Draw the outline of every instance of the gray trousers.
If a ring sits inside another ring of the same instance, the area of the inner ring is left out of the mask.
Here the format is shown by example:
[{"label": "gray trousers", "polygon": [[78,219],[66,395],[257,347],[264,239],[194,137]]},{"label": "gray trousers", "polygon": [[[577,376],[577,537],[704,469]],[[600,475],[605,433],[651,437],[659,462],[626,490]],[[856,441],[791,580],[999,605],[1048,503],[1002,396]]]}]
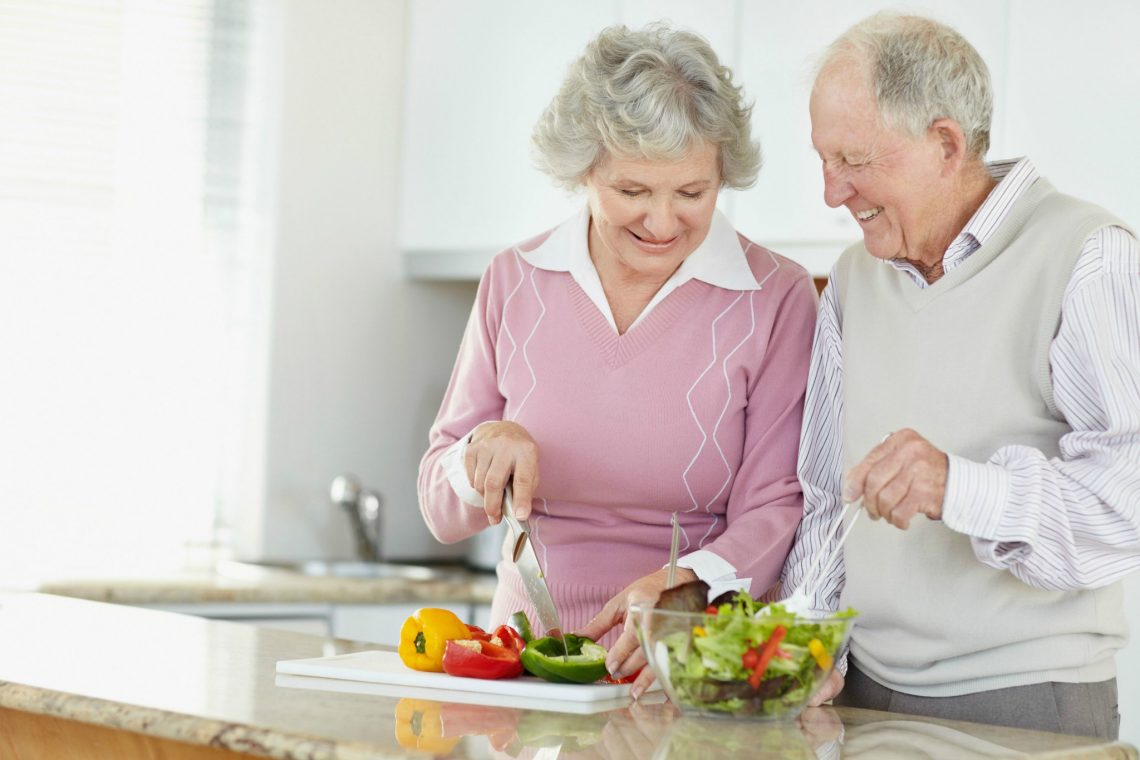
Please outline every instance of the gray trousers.
[{"label": "gray trousers", "polygon": [[920,697],[896,691],[881,685],[859,670],[855,663],[851,661],[843,690],[834,700],[834,705],[924,716],[938,719],[963,721],[1094,737],[1109,741],[1118,740],[1119,720],[1116,679],[1094,683],[1063,683],[1051,682],[979,692],[952,697]]}]

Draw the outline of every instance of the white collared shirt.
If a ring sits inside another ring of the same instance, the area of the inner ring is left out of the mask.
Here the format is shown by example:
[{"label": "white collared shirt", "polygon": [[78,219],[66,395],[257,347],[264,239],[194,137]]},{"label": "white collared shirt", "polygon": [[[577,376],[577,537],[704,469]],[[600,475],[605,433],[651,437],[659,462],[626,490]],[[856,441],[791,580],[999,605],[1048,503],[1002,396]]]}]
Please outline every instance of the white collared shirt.
[{"label": "white collared shirt", "polygon": [[[686,257],[678,268],[662,286],[632,324],[631,328],[641,321],[675,289],[694,279],[725,289],[741,291],[758,290],[761,285],[755,278],[743,254],[736,231],[726,217],[715,209],[708,234],[698,247]],[[523,259],[533,266],[543,270],[568,272],[596,306],[617,333],[617,326],[604,292],[600,278],[589,253],[588,236],[590,217],[589,206],[584,204],[578,213],[556,228],[540,245],[529,251],[518,251]]]}]

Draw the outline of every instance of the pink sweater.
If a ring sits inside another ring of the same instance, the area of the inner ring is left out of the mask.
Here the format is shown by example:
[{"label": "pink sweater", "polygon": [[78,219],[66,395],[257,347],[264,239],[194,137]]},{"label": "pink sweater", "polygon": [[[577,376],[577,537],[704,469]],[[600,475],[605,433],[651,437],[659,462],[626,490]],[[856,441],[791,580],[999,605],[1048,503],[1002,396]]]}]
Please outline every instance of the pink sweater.
[{"label": "pink sweater", "polygon": [[[675,290],[621,337],[569,273],[531,267],[519,254],[543,242],[545,235],[497,255],[485,272],[419,475],[420,508],[433,535],[445,544],[462,540],[488,527],[483,510],[459,501],[439,461],[446,449],[484,420],[511,419],[525,427],[538,443],[540,479],[530,523],[535,548],[566,630],[581,628],[610,599],[632,581],[661,568],[668,560],[671,512],[676,511],[683,530],[681,555],[705,548],[730,562],[758,595],[776,581],[802,514],[802,494],[796,475],[796,460],[817,299],[812,281],[801,266],[739,238],[761,290],[735,292],[692,279]],[[512,562],[500,562],[492,619],[501,623],[517,608],[533,613]]]}]

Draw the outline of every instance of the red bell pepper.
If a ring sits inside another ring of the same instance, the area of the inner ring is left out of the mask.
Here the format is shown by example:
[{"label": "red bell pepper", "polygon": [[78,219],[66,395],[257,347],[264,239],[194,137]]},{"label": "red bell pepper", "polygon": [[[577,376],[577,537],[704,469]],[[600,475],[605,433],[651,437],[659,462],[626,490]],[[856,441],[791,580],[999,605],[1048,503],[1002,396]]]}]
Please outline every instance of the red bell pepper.
[{"label": "red bell pepper", "polygon": [[444,672],[454,676],[487,679],[513,678],[522,674],[523,667],[518,653],[506,647],[497,645],[490,642],[473,639],[464,641],[449,641],[445,649],[442,664]]},{"label": "red bell pepper", "polygon": [[527,644],[518,631],[508,625],[504,624],[497,627],[494,632],[494,637],[496,637],[501,641],[503,646],[516,652],[521,652]]},{"label": "red bell pepper", "polygon": [[638,669],[636,672],[616,679],[611,675],[608,674],[601,679],[600,683],[609,684],[628,684],[634,682],[645,667]]},{"label": "red bell pepper", "polygon": [[478,626],[466,624],[466,626],[470,633],[472,639],[483,641],[490,641],[492,635]]},{"label": "red bell pepper", "polygon": [[787,634],[785,626],[776,626],[772,634],[759,651],[757,660],[754,668],[748,679],[748,683],[755,689],[759,689],[760,684],[763,674],[771,660],[776,654],[779,645]]}]

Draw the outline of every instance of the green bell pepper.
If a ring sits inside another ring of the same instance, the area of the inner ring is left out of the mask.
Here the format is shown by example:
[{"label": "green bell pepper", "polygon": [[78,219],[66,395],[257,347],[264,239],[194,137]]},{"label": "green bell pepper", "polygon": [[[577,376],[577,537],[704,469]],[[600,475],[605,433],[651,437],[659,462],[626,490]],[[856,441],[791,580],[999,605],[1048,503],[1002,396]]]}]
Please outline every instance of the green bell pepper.
[{"label": "green bell pepper", "polygon": [[607,675],[605,663],[607,649],[589,639],[572,634],[565,634],[566,651],[557,638],[545,637],[530,641],[520,655],[524,669],[533,675],[551,682],[587,684],[595,682]]}]

